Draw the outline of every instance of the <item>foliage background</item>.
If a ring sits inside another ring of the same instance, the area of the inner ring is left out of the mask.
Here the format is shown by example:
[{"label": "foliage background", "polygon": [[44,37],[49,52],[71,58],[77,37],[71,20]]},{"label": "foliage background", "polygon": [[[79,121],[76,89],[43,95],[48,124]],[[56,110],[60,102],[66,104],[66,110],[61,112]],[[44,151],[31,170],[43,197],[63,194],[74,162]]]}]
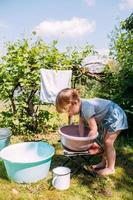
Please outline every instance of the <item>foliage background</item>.
[{"label": "foliage background", "polygon": [[[6,50],[6,55],[2,57],[2,60],[0,66],[0,88],[1,92],[0,97],[1,100],[8,103],[7,109],[1,112],[0,119],[0,127],[10,127],[14,134],[17,133],[21,134],[28,133],[32,133],[41,132],[47,128],[51,128],[49,122],[50,119],[59,116],[57,114],[48,112],[43,106],[43,109],[39,100],[40,80],[40,69],[42,68],[59,70],[60,69],[73,69],[73,77],[72,82],[75,83],[77,74],[82,61],[86,56],[92,52],[92,48],[88,45],[82,50],[78,52],[76,49],[70,49],[65,52],[60,52],[56,47],[57,42],[55,41],[50,45],[45,44],[42,40],[33,41],[35,37],[28,39],[19,40],[14,43],[7,43]],[[55,125],[52,126],[55,128]]]},{"label": "foliage background", "polygon": [[129,134],[132,129],[131,125],[133,113],[133,92],[132,94],[133,86],[133,63],[132,59],[133,51],[133,14],[129,18],[121,22],[119,26],[110,34],[110,56],[113,58],[108,62],[102,75],[98,75],[94,76],[88,73],[88,70],[82,66],[83,61],[87,56],[95,54],[93,47],[88,44],[80,50],[75,48],[67,48],[65,52],[60,52],[57,48],[57,41],[53,41],[53,43],[49,45],[44,42],[44,41],[36,39],[35,33],[29,38],[24,38],[23,40],[19,40],[13,43],[10,42],[6,44],[6,54],[1,58],[0,69],[0,99],[4,102],[8,102],[6,109],[0,113],[0,127],[11,127],[13,134],[39,133],[44,132],[49,129],[53,130],[57,128],[57,124],[50,123],[50,120],[56,118],[56,119],[60,118],[56,112],[49,112],[46,106],[41,105],[39,100],[40,80],[40,68],[53,69],[57,70],[64,69],[72,69],[73,74],[72,79],[72,87],[80,88],[81,96],[87,98],[96,96],[113,100],[121,106],[127,112],[129,123]]}]

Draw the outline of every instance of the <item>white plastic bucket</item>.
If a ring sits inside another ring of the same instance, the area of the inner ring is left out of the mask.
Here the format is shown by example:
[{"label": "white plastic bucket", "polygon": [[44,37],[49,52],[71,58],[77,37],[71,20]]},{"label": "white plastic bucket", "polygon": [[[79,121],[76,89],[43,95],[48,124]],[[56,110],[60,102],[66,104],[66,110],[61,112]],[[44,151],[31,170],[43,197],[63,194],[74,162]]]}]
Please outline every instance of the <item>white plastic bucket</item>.
[{"label": "white plastic bucket", "polygon": [[67,167],[64,167],[60,166],[53,169],[53,177],[52,184],[56,189],[61,190],[65,190],[69,188],[70,186],[70,174],[71,170]]}]

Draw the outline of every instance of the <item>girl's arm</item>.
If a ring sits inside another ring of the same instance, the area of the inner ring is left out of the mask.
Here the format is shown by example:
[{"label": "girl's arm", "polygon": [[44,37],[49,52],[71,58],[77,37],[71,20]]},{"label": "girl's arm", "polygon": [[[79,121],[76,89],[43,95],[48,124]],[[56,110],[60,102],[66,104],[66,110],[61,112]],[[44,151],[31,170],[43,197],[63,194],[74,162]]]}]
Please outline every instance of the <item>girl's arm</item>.
[{"label": "girl's arm", "polygon": [[95,119],[96,118],[92,117],[88,120],[88,124],[90,131],[89,129],[89,134],[87,135],[92,136],[96,135],[97,131],[98,127],[97,129],[97,124]]},{"label": "girl's arm", "polygon": [[73,122],[72,116],[68,116],[68,123],[70,126]]},{"label": "girl's arm", "polygon": [[82,118],[80,116],[79,123],[79,134],[82,138],[84,135],[84,122]]}]

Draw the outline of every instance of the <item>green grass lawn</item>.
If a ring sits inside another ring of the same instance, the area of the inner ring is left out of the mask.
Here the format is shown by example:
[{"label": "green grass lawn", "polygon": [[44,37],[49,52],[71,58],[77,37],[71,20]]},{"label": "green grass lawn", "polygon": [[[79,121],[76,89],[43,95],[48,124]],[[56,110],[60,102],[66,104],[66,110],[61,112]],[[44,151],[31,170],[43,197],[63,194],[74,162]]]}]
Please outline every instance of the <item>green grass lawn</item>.
[{"label": "green grass lawn", "polygon": [[[78,174],[71,178],[71,184],[69,189],[65,191],[59,191],[55,189],[51,186],[52,176],[52,170],[54,167],[62,165],[65,160],[60,142],[59,134],[56,132],[48,132],[48,130],[46,134],[38,134],[30,136],[28,135],[20,135],[11,137],[11,144],[29,140],[44,140],[54,146],[56,150],[56,154],[54,156],[52,160],[51,168],[49,172],[48,177],[36,183],[30,184],[19,184],[12,181],[8,179],[4,165],[2,161],[0,161],[0,200],[104,200],[108,199],[115,200],[132,200],[133,198],[133,148],[132,144],[133,140],[123,137],[124,134],[120,134],[116,142],[117,155],[116,168],[116,173],[107,177],[93,177],[88,174],[84,174],[82,170]],[[60,119],[56,123],[59,125],[67,123],[67,117],[61,114]],[[96,156],[91,160],[92,165],[100,160],[100,157]],[[73,163],[69,163],[69,166],[72,170],[78,166],[74,166]],[[6,107],[1,104],[0,110],[2,110]],[[51,106],[50,108],[53,113],[53,109]],[[79,159],[79,163],[81,162]]]},{"label": "green grass lawn", "polygon": [[[55,189],[51,186],[52,174],[52,168],[61,165],[65,159],[63,155],[61,145],[59,141],[59,136],[57,132],[49,133],[50,134],[42,135],[38,134],[30,139],[41,139],[47,141],[55,147],[56,153],[52,160],[51,168],[47,178],[32,184],[19,184],[12,181],[7,178],[6,171],[4,165],[2,161],[0,161],[0,200],[92,200],[104,200],[108,199],[115,200],[133,200],[133,175],[132,171],[133,167],[133,149],[131,145],[132,141],[127,141],[121,134],[119,137],[116,144],[117,152],[116,173],[105,178],[96,176],[97,177],[93,177],[88,174],[85,174],[81,171],[71,179],[71,184],[69,189],[65,191],[59,191]],[[11,143],[15,143],[25,141],[30,137],[26,136],[12,136]],[[96,163],[100,158],[96,157],[92,159],[92,163]],[[71,169],[77,167],[70,163],[69,166]]]}]

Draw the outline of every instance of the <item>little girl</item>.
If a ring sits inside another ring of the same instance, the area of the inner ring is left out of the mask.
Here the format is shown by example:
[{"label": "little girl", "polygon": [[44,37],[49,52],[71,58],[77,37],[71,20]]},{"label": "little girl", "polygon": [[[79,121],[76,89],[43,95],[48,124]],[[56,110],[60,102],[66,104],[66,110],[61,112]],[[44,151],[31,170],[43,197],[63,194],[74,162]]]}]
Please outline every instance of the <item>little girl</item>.
[{"label": "little girl", "polygon": [[81,99],[78,91],[75,89],[66,88],[59,92],[56,98],[56,107],[57,111],[61,113],[63,112],[67,112],[70,118],[74,115],[79,114],[80,118],[79,119],[79,130],[80,136],[84,136],[84,122],[87,122],[89,128],[89,132],[88,134],[89,136],[96,135],[97,131],[97,124],[101,124],[104,128],[104,154],[101,162],[96,165],[93,165],[93,169],[100,175],[106,176],[105,175],[113,174],[115,171],[115,166],[116,154],[114,146],[114,143],[121,130],[127,129],[128,128],[127,119],[125,112],[118,105],[113,102],[109,100],[99,98],[87,99]]}]

